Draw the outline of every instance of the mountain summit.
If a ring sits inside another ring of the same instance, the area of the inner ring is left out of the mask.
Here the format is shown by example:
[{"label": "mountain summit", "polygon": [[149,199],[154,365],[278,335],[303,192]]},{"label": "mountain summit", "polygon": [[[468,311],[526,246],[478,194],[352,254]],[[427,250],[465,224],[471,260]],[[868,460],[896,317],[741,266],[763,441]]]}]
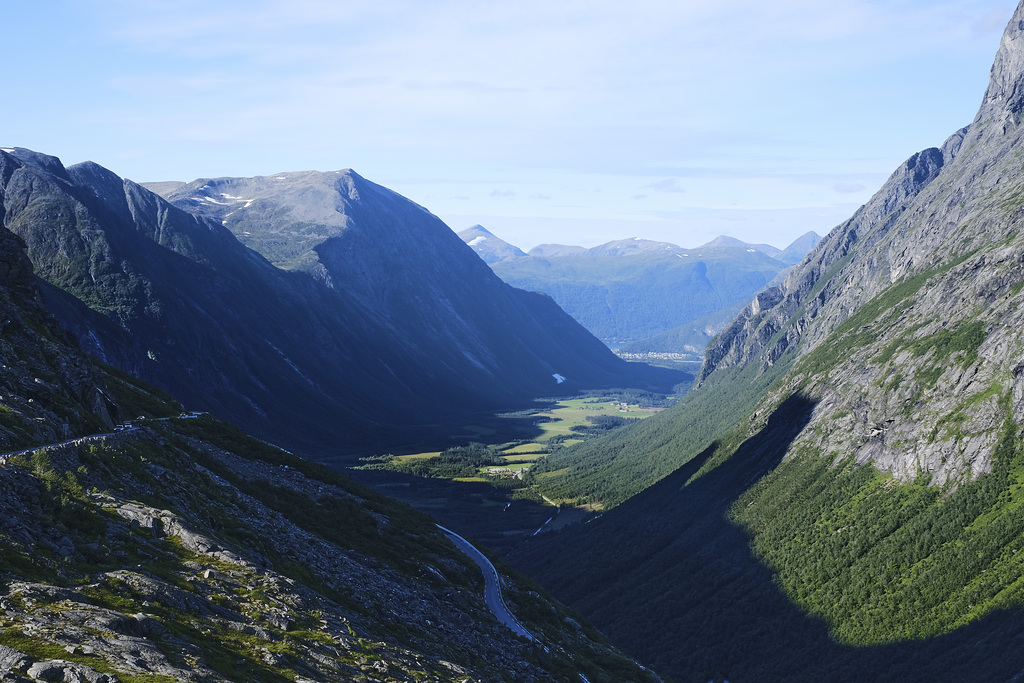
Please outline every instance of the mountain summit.
[{"label": "mountain summit", "polygon": [[527,254],[517,247],[497,237],[481,225],[476,225],[458,233],[459,237],[477,253],[486,263],[490,264],[507,259],[523,257]]},{"label": "mountain summit", "polygon": [[1024,108],[1024,6],[1018,6],[1005,31],[991,70],[990,81],[974,123],[978,124],[984,121],[997,123],[1002,133],[1006,133],[1009,127],[1019,126]]},{"label": "mountain summit", "polygon": [[[417,442],[470,412],[514,406],[551,393],[558,375],[567,378],[568,391],[589,386],[629,384],[637,372],[668,386],[679,378],[622,362],[546,297],[515,290],[501,282],[443,223],[415,204],[350,172],[291,174],[250,180],[210,180],[190,184],[191,198],[178,201],[195,214],[176,207],[139,185],[91,162],[65,168],[56,158],[14,148],[0,153],[0,210],[5,226],[23,239],[37,273],[46,283],[47,304],[93,354],[166,390],[191,407],[210,410],[263,437],[313,453],[355,452]],[[263,246],[287,271],[240,243],[222,222],[263,236]]]}]

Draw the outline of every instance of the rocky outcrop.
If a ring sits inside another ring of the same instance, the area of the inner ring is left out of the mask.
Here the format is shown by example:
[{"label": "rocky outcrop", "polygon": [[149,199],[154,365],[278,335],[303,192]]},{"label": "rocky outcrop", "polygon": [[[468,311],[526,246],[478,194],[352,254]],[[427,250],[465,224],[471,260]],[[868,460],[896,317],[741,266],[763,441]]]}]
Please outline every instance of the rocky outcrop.
[{"label": "rocky outcrop", "polygon": [[234,440],[242,452],[231,452],[201,437],[206,430],[222,434],[227,427],[208,419],[155,421],[122,441],[65,446],[0,466],[0,570],[5,580],[0,603],[0,680],[43,680],[112,683],[130,677],[163,676],[173,680],[213,682],[289,678],[321,681],[376,680],[560,680],[564,671],[602,672],[588,657],[610,664],[630,680],[658,680],[583,629],[560,608],[508,575],[502,578],[507,600],[521,610],[543,644],[522,639],[494,618],[485,603],[480,570],[454,547],[428,519],[327,472],[260,443]]}]

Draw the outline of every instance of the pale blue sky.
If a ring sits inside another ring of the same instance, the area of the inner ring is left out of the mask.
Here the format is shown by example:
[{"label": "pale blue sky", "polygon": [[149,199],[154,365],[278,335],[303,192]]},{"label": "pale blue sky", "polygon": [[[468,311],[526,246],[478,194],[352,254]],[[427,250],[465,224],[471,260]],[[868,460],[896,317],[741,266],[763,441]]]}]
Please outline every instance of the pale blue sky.
[{"label": "pale blue sky", "polygon": [[927,1],[923,0],[724,0],[544,1],[382,0],[217,0],[57,0],[33,2],[2,1],[4,106],[0,107],[0,146],[22,146],[58,156],[67,164],[91,159],[134,181],[265,175],[284,171],[353,169],[423,205],[458,231],[477,223],[524,249],[546,242],[588,245],[635,236],[694,247],[720,234],[783,246],[807,230],[825,233],[863,204],[905,157],[942,141],[972,119],[986,87],[990,64],[1015,3],[1002,0]]}]

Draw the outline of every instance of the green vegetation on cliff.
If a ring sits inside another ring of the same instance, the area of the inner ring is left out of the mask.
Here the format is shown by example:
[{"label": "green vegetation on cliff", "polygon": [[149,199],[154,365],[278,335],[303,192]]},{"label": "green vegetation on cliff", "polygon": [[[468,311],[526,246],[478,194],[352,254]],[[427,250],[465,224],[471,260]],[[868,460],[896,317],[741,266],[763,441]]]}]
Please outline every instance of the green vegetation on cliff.
[{"label": "green vegetation on cliff", "polygon": [[1024,522],[1024,451],[1020,444],[1020,427],[1008,417],[995,453],[993,471],[950,492],[928,485],[927,475],[914,483],[901,483],[869,466],[856,466],[850,458],[834,466],[815,452],[803,452],[786,461],[738,498],[731,516],[752,534],[754,549],[778,575],[779,584],[795,602],[833,625],[833,633],[840,641],[863,645],[934,636],[965,625],[994,610],[1024,605]]}]

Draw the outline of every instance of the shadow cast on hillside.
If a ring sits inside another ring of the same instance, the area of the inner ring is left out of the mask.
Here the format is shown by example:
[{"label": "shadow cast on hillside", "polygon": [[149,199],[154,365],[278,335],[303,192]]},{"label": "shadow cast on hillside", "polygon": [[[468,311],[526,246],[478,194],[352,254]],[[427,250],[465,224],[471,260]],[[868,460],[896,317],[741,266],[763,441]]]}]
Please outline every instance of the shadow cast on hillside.
[{"label": "shadow cast on hillside", "polygon": [[511,557],[513,563],[542,582],[556,597],[579,610],[616,643],[661,674],[680,681],[730,680],[735,681],[892,681],[1009,680],[1024,669],[1024,610],[1005,611],[943,637],[874,647],[848,647],[831,639],[826,622],[809,616],[780,592],[771,572],[752,554],[747,533],[728,519],[729,510],[744,490],[779,464],[793,440],[808,422],[814,403],[795,395],[776,409],[763,430],[745,442],[730,459],[699,478],[689,481],[713,453],[714,445],[651,488],[586,525],[535,539]]},{"label": "shadow cast on hillside", "polygon": [[510,490],[496,487],[489,483],[455,481],[423,477],[388,471],[348,470],[344,473],[359,482],[429,515],[446,527],[457,530],[467,539],[503,554],[532,534],[557,512],[551,506],[530,500],[510,500]]}]

